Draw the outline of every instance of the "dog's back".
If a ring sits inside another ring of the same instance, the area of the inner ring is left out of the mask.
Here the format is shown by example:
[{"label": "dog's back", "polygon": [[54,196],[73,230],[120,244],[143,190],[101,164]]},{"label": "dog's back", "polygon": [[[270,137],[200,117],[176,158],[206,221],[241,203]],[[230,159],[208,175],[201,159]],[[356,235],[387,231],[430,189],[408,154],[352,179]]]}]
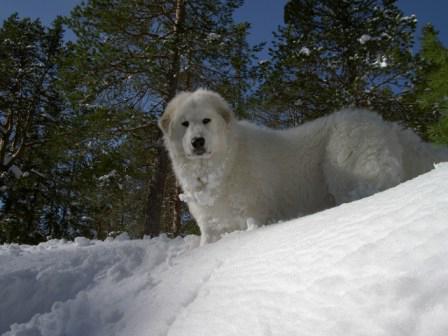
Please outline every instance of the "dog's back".
[{"label": "dog's back", "polygon": [[328,141],[325,165],[326,176],[330,191],[336,197],[336,203],[341,203],[364,197],[391,187],[433,169],[434,163],[448,159],[448,150],[424,142],[411,130],[407,129],[396,123],[386,122],[377,114],[369,111],[357,109],[342,110],[329,117],[327,121],[330,126],[330,137]]}]

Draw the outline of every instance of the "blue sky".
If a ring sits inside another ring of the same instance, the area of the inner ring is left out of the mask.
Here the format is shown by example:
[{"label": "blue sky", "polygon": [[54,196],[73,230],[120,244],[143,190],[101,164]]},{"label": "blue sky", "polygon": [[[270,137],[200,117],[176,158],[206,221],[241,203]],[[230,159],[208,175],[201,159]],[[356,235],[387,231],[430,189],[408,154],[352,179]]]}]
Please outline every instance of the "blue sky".
[{"label": "blue sky", "polygon": [[[246,0],[244,6],[238,10],[235,14],[236,19],[250,22],[252,26],[250,38],[251,43],[266,41],[272,40],[272,32],[276,30],[277,26],[282,24],[283,14],[283,7],[287,0]],[[79,0],[0,0],[0,21],[2,21],[14,12],[18,12],[20,16],[28,16],[34,18],[40,18],[43,23],[48,25],[58,15],[68,15],[73,7],[82,2]],[[445,46],[448,46],[448,25],[446,24],[448,13],[448,0],[399,0],[398,5],[403,11],[405,15],[415,14],[419,20],[418,31],[420,33],[422,25],[431,21],[440,32],[440,37]]]}]

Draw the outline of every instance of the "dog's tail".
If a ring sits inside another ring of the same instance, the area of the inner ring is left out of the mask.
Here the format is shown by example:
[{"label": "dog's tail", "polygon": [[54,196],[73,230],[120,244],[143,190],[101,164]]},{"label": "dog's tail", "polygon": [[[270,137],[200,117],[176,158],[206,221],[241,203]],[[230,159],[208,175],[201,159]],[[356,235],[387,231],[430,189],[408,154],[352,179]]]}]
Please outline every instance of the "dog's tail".
[{"label": "dog's tail", "polygon": [[406,172],[407,178],[411,178],[429,171],[433,169],[436,163],[448,161],[448,146],[444,145],[440,145],[424,142],[413,132],[409,130],[403,130],[399,133],[399,137],[403,150],[402,156],[404,168]]},{"label": "dog's tail", "polygon": [[431,144],[427,144],[431,146],[431,150],[433,154],[433,157],[434,163],[444,162],[448,162],[448,146],[446,145],[441,145]]}]

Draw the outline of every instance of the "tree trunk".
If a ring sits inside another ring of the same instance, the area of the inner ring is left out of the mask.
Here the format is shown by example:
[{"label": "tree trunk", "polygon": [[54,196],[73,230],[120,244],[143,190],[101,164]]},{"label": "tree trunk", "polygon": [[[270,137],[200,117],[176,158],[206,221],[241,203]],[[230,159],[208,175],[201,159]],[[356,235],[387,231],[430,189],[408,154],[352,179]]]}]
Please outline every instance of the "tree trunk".
[{"label": "tree trunk", "polygon": [[162,227],[161,223],[162,215],[162,206],[164,198],[164,187],[168,174],[170,168],[168,155],[164,148],[158,146],[157,153],[158,161],[157,166],[154,172],[154,175],[150,184],[148,196],[147,209],[144,226],[144,234],[153,237],[160,234]]},{"label": "tree trunk", "polygon": [[[180,231],[180,211],[176,211],[180,206],[179,200],[176,192],[173,200],[172,190],[177,190],[175,179],[169,177],[173,175],[167,153],[162,147],[158,151],[158,166],[153,180],[150,187],[148,199],[148,208],[144,230],[144,234],[155,236],[159,235],[162,230],[175,234]],[[176,94],[179,87],[180,64],[181,52],[177,46],[179,46],[185,20],[185,0],[177,0],[176,4],[175,21],[173,29],[174,35],[174,50],[171,61],[171,66],[168,75],[168,90],[165,99],[167,104]],[[163,218],[172,222],[162,225]],[[161,139],[162,135],[160,132],[158,139]]]},{"label": "tree trunk", "polygon": [[174,36],[174,44],[175,46],[173,56],[171,60],[171,69],[169,73],[169,85],[167,98],[167,102],[173,98],[176,94],[179,87],[180,63],[181,51],[178,47],[180,44],[181,39],[181,35],[183,31],[185,20],[185,0],[177,0],[176,3],[175,23],[173,28]]}]

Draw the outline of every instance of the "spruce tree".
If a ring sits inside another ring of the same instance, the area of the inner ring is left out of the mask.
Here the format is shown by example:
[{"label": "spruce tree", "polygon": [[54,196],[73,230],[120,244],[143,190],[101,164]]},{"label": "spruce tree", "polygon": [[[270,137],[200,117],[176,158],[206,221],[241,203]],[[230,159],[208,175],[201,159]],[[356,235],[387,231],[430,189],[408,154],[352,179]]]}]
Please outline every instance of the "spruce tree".
[{"label": "spruce tree", "polygon": [[421,44],[422,46],[418,56],[422,59],[423,66],[418,70],[414,93],[417,103],[417,107],[421,109],[421,113],[423,116],[427,115],[431,116],[428,132],[429,138],[433,141],[441,143],[448,143],[448,50],[439,40],[438,33],[432,25],[426,25],[423,29]]},{"label": "spruce tree", "polygon": [[266,78],[260,90],[263,103],[269,110],[277,112],[278,119],[294,125],[332,112],[342,107],[350,106],[367,107],[378,111],[389,119],[404,120],[409,107],[401,101],[400,94],[410,86],[414,75],[414,62],[411,50],[416,21],[414,16],[405,17],[396,5],[396,1],[360,0],[290,0],[285,7],[284,17],[285,25],[275,33],[275,41],[270,52],[272,61],[263,65]]}]

